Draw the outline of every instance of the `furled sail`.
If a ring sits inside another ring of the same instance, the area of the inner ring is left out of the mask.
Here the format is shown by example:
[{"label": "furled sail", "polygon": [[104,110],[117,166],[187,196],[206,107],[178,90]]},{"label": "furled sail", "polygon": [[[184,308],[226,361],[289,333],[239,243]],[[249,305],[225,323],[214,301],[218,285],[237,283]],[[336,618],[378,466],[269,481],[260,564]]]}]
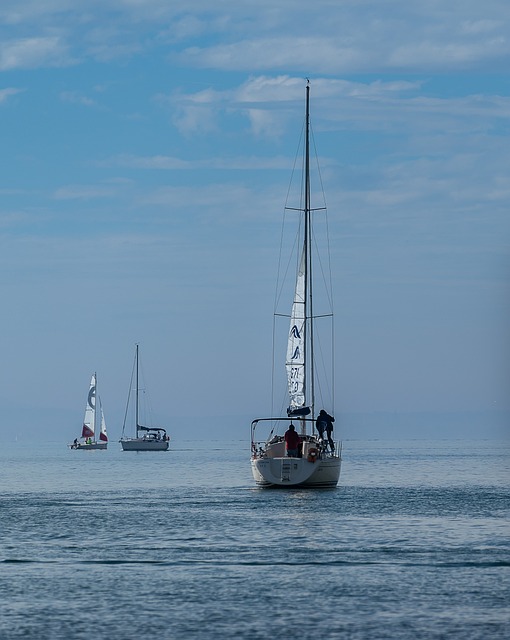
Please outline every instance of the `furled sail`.
[{"label": "furled sail", "polygon": [[289,398],[289,405],[288,412],[290,416],[305,406],[305,292],[305,249],[303,248],[296,285],[294,299],[291,316],[290,328],[288,342],[286,364],[288,382]]},{"label": "furled sail", "polygon": [[95,410],[96,400],[95,396],[96,392],[96,376],[94,373],[91,379],[84,420],[82,431],[82,438],[93,438],[95,430]]}]

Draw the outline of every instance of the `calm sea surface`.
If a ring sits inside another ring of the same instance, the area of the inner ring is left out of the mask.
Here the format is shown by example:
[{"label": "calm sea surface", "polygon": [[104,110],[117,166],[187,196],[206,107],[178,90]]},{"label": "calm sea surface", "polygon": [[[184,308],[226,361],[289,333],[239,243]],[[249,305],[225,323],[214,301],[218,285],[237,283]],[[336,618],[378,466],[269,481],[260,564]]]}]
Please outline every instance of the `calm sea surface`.
[{"label": "calm sea surface", "polygon": [[107,452],[68,451],[64,443],[0,443],[0,639],[107,639],[156,638],[195,639],[340,638],[365,640],[396,639],[510,639],[510,455],[508,443],[448,441],[425,442],[345,441],[340,486],[334,490],[266,490],[254,488],[250,472],[248,442],[241,439],[233,445],[184,442],[167,452],[141,453],[122,452],[114,441]]}]

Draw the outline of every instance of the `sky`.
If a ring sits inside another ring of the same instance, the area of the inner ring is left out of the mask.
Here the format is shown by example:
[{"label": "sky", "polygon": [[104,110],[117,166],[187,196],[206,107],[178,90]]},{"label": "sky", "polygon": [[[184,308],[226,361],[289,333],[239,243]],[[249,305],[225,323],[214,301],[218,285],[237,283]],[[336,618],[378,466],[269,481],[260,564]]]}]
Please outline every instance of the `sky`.
[{"label": "sky", "polygon": [[0,266],[2,366],[0,439],[42,436],[65,442],[79,435],[91,373],[95,371],[112,441],[120,437],[135,346],[138,342],[153,410],[174,438],[215,436],[249,439],[249,422],[271,412],[272,317],[282,215],[302,125],[306,80],[310,79],[312,123],[328,210],[335,303],[335,413],[341,437],[507,436],[510,417],[510,144],[510,5],[504,0],[380,0],[272,0],[177,3],[167,0],[2,0],[0,7]]}]

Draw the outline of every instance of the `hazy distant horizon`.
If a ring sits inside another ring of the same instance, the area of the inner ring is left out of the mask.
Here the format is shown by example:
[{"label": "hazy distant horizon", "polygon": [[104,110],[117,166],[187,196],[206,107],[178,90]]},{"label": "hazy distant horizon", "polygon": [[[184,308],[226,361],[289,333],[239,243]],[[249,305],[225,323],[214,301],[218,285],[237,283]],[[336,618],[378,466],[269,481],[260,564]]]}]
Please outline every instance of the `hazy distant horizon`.
[{"label": "hazy distant horizon", "polygon": [[[392,440],[430,440],[439,439],[502,440],[510,442],[510,411],[474,412],[353,412],[336,414],[335,438],[342,441],[371,439]],[[187,416],[175,416],[160,424],[167,428],[172,444],[200,440],[206,442],[227,440],[246,441],[247,457],[249,453],[249,437],[251,420],[257,417],[268,417],[263,415],[251,416],[216,416],[212,419],[191,414]],[[19,415],[10,419],[3,418],[3,427],[0,432],[0,442],[24,441],[36,439],[60,443],[64,446],[80,435],[81,422],[73,415],[66,424],[62,424],[63,416],[59,416],[59,426],[52,426],[47,412],[42,413],[37,421],[37,413],[33,411],[33,416]],[[122,420],[107,423],[109,439],[112,447],[122,434]]]}]

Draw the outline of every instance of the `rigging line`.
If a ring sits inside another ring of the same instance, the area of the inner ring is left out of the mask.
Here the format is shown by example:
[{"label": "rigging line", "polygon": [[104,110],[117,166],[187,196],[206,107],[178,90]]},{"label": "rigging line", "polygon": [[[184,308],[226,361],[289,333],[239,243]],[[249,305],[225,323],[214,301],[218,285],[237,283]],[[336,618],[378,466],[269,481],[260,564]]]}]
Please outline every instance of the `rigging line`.
[{"label": "rigging line", "polygon": [[149,386],[146,379],[146,376],[141,359],[139,358],[140,375],[142,379],[143,387],[138,390],[142,393],[142,403],[143,421],[146,422],[145,426],[154,427],[160,422],[156,420],[154,415],[152,399],[149,392]]},{"label": "rigging line", "polygon": [[290,278],[289,273],[294,254],[299,262],[300,257],[298,247],[301,234],[301,219],[297,231],[294,237],[293,245],[290,251],[286,265],[285,272],[282,277],[281,271],[282,269],[281,263],[282,261],[283,249],[281,245],[278,266],[279,271],[277,281],[277,289],[275,293],[275,297],[273,313],[272,353],[271,388],[271,408],[274,409],[274,393],[276,381],[276,317],[283,317],[290,318],[292,315],[278,313],[277,310],[286,284],[288,284]]},{"label": "rigging line", "polygon": [[[273,316],[273,359],[272,374],[271,397],[271,405],[272,415],[283,415],[288,405],[288,394],[287,381],[282,375],[281,381],[278,385],[278,391],[276,388],[276,353],[275,346],[276,320]],[[280,397],[280,404],[279,408],[276,408],[276,391]]]},{"label": "rigging line", "polygon": [[[333,316],[333,313],[329,312],[331,313],[315,314],[309,317],[313,317],[313,319],[324,318]],[[290,318],[292,317],[291,314],[278,313],[274,313],[273,316],[276,317],[282,317],[291,319]]]},{"label": "rigging line", "polygon": [[[323,283],[324,289],[324,294],[328,300],[330,311],[329,315],[333,315],[333,308],[331,271],[331,262],[330,257],[328,254],[329,275],[328,279],[325,274],[323,262],[321,258],[321,254],[318,247],[316,238],[316,234],[313,234],[313,241],[315,249],[315,254],[319,265]],[[316,317],[321,317],[317,315]]]},{"label": "rigging line", "polygon": [[332,350],[331,373],[331,391],[332,396],[331,398],[333,416],[335,412],[335,393],[336,385],[335,354],[335,341],[334,320],[332,320],[331,325],[331,340]]},{"label": "rigging line", "polygon": [[143,426],[148,426],[147,421],[147,408],[146,387],[145,378],[142,361],[139,356],[138,362],[139,370],[139,375],[141,379],[143,386],[138,385],[139,397],[141,394],[141,401],[142,409],[141,413],[142,417],[138,417]]},{"label": "rigging line", "polygon": [[128,397],[125,412],[123,424],[122,434],[122,438],[124,436],[125,428],[130,404],[130,400],[133,384],[133,380],[135,371],[136,355],[133,363],[130,381],[128,393]]},{"label": "rigging line", "polygon": [[312,126],[310,124],[311,135],[317,172],[321,189],[322,197],[324,204],[325,213],[326,233],[327,250],[329,274],[329,289],[331,301],[331,309],[334,309],[332,278],[331,253],[329,226],[329,220],[327,204],[321,169],[318,157],[318,154],[316,146],[315,138]]},{"label": "rigging line", "polygon": [[275,374],[275,340],[276,322],[276,318],[273,313],[272,337],[272,357],[271,380],[271,412],[274,416],[274,396]]},{"label": "rigging line", "polygon": [[283,253],[283,243],[286,221],[286,210],[289,209],[288,204],[296,170],[298,160],[301,156],[300,150],[303,144],[304,130],[304,123],[303,123],[297,146],[290,178],[288,185],[287,192],[285,200],[283,217],[282,221],[280,239],[280,245],[275,292],[274,309],[275,311],[278,307],[284,284],[286,281],[289,267],[288,263],[284,275],[285,276],[281,277],[281,264]]},{"label": "rigging line", "polygon": [[[333,316],[334,310],[333,287],[330,235],[329,230],[329,217],[322,175],[312,123],[310,121],[310,137],[312,141],[317,175],[321,189],[322,199],[324,204],[326,232],[327,258],[327,275],[326,275],[320,251],[317,246],[316,234],[312,234],[324,285],[324,290],[330,306],[332,320],[331,325],[331,346],[333,354],[335,349],[334,330],[334,323]],[[331,400],[333,414],[335,403],[335,375],[334,356],[331,362]],[[324,374],[326,374],[325,365],[323,362]],[[320,392],[322,396],[322,388]]]},{"label": "rigging line", "polygon": [[281,403],[278,415],[282,415],[286,414],[286,410],[289,405],[288,389],[284,388],[282,395]]},{"label": "rigging line", "polygon": [[280,243],[278,258],[277,270],[277,274],[274,298],[274,302],[273,311],[275,311],[278,305],[281,293],[281,288],[279,292],[280,277],[281,269],[281,265],[283,250],[283,242],[285,222],[285,210],[284,213],[281,226]]},{"label": "rigging line", "polygon": [[287,194],[285,201],[285,208],[287,208],[287,204],[289,200],[291,188],[294,181],[294,176],[296,172],[296,167],[298,158],[302,158],[302,154],[299,150],[302,148],[304,135],[305,123],[303,123],[296,150],[291,176],[288,187]]},{"label": "rigging line", "polygon": [[[323,338],[323,331],[316,333],[316,338],[318,345],[319,357],[315,356],[315,362],[317,375],[316,380],[320,390],[320,394],[323,406],[326,406],[324,400],[326,394],[331,402],[333,402],[334,394],[334,358],[329,359],[329,366],[327,366],[326,359],[324,356],[325,351],[327,352],[328,343],[326,341],[326,350],[324,349]],[[333,321],[332,316],[328,316],[331,318],[331,328],[333,325]],[[335,335],[333,331],[331,335]]]},{"label": "rigging line", "polygon": [[321,171],[319,162],[318,153],[315,140],[312,123],[310,123],[310,136],[312,144],[314,151],[314,156],[317,173],[319,181],[321,188],[322,199],[324,204],[322,208],[327,208],[327,205],[325,196],[325,192],[323,184]]},{"label": "rigging line", "polygon": [[[311,207],[307,209],[310,212],[325,210],[328,208],[326,207]],[[294,207],[285,207],[286,210],[297,211],[303,212],[306,211],[302,208]]]},{"label": "rigging line", "polygon": [[282,269],[281,265],[283,253],[283,247],[281,243],[280,249],[279,262],[278,267],[279,271],[277,281],[277,288],[275,296],[275,304],[273,312],[275,315],[280,302],[281,297],[286,284],[289,278],[289,270],[295,255],[298,262],[300,257],[299,250],[302,222],[300,219],[294,239],[292,247],[290,250],[283,277],[281,273]]}]

